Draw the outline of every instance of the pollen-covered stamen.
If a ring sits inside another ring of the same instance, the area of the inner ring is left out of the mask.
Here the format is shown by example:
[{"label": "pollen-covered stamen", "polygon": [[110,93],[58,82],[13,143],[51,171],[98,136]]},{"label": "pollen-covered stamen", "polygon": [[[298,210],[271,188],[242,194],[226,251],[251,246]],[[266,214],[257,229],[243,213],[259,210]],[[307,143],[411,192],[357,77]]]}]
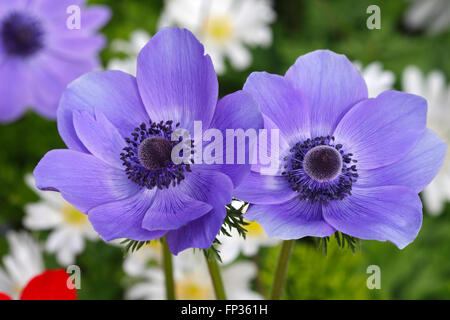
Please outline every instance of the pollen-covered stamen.
[{"label": "pollen-covered stamen", "polygon": [[140,163],[146,168],[151,170],[155,170],[164,168],[171,160],[172,143],[163,137],[159,136],[153,136],[148,138],[141,142],[138,151],[138,155]]},{"label": "pollen-covered stamen", "polygon": [[41,24],[37,19],[30,15],[16,12],[13,12],[6,17],[1,24],[1,38],[5,49],[8,54],[25,57],[33,54],[43,47],[43,40],[44,32]]},{"label": "pollen-covered stamen", "polygon": [[[191,172],[190,163],[174,163],[171,158],[173,147],[179,143],[187,143],[192,155],[193,153],[193,141],[185,141],[180,138],[174,142],[171,139],[174,128],[180,127],[178,122],[174,127],[172,121],[160,122],[158,123],[149,121],[149,125],[143,123],[132,132],[130,138],[124,139],[128,145],[120,155],[127,175],[130,180],[149,189],[156,187],[160,189],[167,188],[179,184],[185,177],[186,172]],[[181,159],[185,159],[185,155],[179,155]],[[186,157],[193,162],[192,157]]]},{"label": "pollen-covered stamen", "polygon": [[290,150],[291,154],[285,158],[285,171],[281,173],[288,181],[291,187],[294,191],[298,192],[302,200],[320,201],[325,204],[332,200],[340,200],[351,194],[352,186],[358,177],[356,165],[357,160],[352,159],[353,154],[344,152],[343,144],[335,144],[335,138],[330,136],[324,137],[317,137],[313,139],[307,139],[298,143]]},{"label": "pollen-covered stamen", "polygon": [[321,145],[313,148],[307,152],[304,158],[303,162],[303,166],[306,173],[310,177],[314,180],[320,182],[326,182],[334,180],[341,172],[342,168],[342,157],[340,153],[333,147],[326,145]]}]

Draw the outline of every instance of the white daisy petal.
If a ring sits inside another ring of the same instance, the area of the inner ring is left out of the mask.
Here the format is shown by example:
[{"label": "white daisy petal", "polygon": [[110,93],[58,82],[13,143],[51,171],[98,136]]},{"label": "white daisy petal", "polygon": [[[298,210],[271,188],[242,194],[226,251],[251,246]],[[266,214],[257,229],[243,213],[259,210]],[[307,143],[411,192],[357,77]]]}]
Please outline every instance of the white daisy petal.
[{"label": "white daisy petal", "polygon": [[28,204],[25,207],[26,216],[24,217],[23,224],[28,228],[32,230],[52,230],[47,240],[45,248],[48,252],[56,254],[58,262],[62,265],[68,265],[74,262],[77,255],[81,253],[85,247],[85,239],[96,240],[99,238],[89,221],[87,216],[76,209],[62,198],[59,193],[38,191],[34,186],[34,179],[32,175],[27,175],[25,179],[27,183],[39,196],[43,197],[40,202]]},{"label": "white daisy petal", "polygon": [[[173,256],[174,276],[176,285],[177,299],[215,299],[215,296],[208,270],[205,260],[201,252],[183,251],[177,256]],[[251,290],[251,281],[256,277],[256,268],[251,262],[241,262],[234,265],[223,268],[222,276],[229,299],[262,299],[261,295]],[[150,267],[146,266],[144,272],[142,269],[131,270],[125,261],[124,268],[126,273],[134,278],[142,280],[127,290],[125,296],[129,299],[165,299],[164,274],[160,268]],[[140,264],[140,268],[146,264]]]},{"label": "white daisy petal", "polygon": [[249,66],[251,62],[251,55],[245,46],[261,46],[266,47],[272,43],[272,33],[270,25],[275,19],[276,15],[272,7],[272,1],[267,0],[166,0],[165,5],[158,26],[163,27],[173,25],[191,30],[204,45],[206,52],[210,55],[217,73],[222,74],[225,70],[225,59],[230,59],[231,65],[237,69],[243,69]]},{"label": "white daisy petal", "polygon": [[377,97],[381,93],[388,90],[392,89],[395,82],[395,76],[393,72],[385,70],[380,62],[373,62],[363,68],[361,63],[359,61],[355,61],[354,64],[359,70],[364,78],[367,85],[370,98]]},{"label": "white daisy petal", "polygon": [[240,70],[244,69],[249,65],[250,65],[252,59],[251,55],[249,51],[245,46],[238,42],[234,42],[229,44],[227,48],[227,53],[230,59],[232,66],[238,70]]},{"label": "white daisy petal", "polygon": [[39,202],[26,205],[25,208],[26,216],[23,221],[26,228],[33,230],[42,230],[54,228],[62,223],[62,218],[59,211],[55,209],[46,202]]},{"label": "white daisy petal", "polygon": [[431,34],[437,34],[446,31],[450,26],[450,2],[447,0],[409,0],[411,4],[406,13],[404,18],[405,24],[410,30],[427,30]]},{"label": "white daisy petal", "polygon": [[0,267],[0,291],[4,292],[13,298],[17,298],[20,294],[21,291],[30,279],[44,271],[44,269],[40,246],[30,235],[24,232],[19,233],[9,232],[6,236],[9,246],[9,254],[3,257],[3,267]]},{"label": "white daisy petal", "polygon": [[109,70],[119,70],[131,74],[135,76],[137,71],[137,57],[141,49],[147,44],[151,37],[146,31],[142,30],[134,30],[130,36],[130,40],[128,41],[121,39],[113,40],[110,47],[113,52],[124,53],[128,55],[128,57],[123,59],[114,58],[109,61],[107,68]]},{"label": "white daisy petal", "polygon": [[29,188],[33,190],[40,198],[55,208],[58,208],[65,203],[65,201],[63,197],[62,197],[60,193],[51,191],[42,191],[36,188],[35,181],[33,174],[27,174],[25,177],[25,181]]},{"label": "white daisy petal", "polygon": [[[409,66],[403,71],[402,82],[403,90],[409,93],[416,94],[424,97],[428,103],[428,113],[427,126],[441,137],[448,145],[450,142],[450,111],[450,87],[446,83],[445,77],[443,73],[439,71],[431,71],[426,77],[417,66]],[[425,206],[432,215],[439,215],[442,211],[446,202],[450,201],[450,154],[447,152],[447,157],[439,173],[435,178],[423,192]]]}]

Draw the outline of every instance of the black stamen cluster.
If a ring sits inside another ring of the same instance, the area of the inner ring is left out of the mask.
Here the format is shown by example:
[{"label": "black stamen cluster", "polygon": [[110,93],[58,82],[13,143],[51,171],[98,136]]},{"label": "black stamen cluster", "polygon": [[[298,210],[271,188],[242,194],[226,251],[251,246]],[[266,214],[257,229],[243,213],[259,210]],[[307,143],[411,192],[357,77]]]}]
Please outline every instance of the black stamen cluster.
[{"label": "black stamen cluster", "polygon": [[[185,172],[191,172],[190,164],[183,163],[177,164],[172,161],[168,157],[170,152],[175,145],[183,141],[181,137],[178,141],[171,141],[171,137],[174,129],[180,127],[178,122],[173,129],[173,121],[162,121],[157,123],[150,120],[148,125],[144,122],[131,133],[131,137],[125,139],[128,146],[124,148],[124,152],[120,154],[127,175],[130,180],[149,189],[156,187],[159,189],[167,188],[178,185],[185,177]],[[193,154],[193,141],[190,141],[190,146],[191,154]]]},{"label": "black stamen cluster", "polygon": [[[291,154],[284,159],[286,162],[282,174],[289,182],[292,189],[300,194],[302,200],[320,201],[325,204],[333,200],[343,200],[347,195],[351,195],[352,185],[357,180],[358,176],[356,165],[357,160],[352,159],[353,154],[344,152],[342,144],[335,144],[335,138],[330,135],[325,137],[318,137],[299,142],[290,150]],[[312,178],[305,172],[304,163],[305,156],[309,151],[318,146],[329,146],[335,148],[342,158],[342,166],[341,173],[334,179],[330,181],[317,181]]]}]

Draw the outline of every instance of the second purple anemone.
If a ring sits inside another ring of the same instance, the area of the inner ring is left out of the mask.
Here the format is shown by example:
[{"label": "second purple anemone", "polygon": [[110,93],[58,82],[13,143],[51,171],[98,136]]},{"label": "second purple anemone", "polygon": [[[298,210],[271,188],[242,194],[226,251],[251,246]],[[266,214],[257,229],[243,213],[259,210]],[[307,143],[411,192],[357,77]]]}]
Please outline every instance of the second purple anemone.
[{"label": "second purple anemone", "polygon": [[251,203],[245,218],[259,222],[269,236],[282,239],[296,239],[307,236],[327,237],[337,231],[362,239],[389,240],[402,249],[418,235],[422,220],[422,205],[418,194],[437,174],[445,158],[446,145],[436,134],[426,128],[427,103],[422,97],[395,91],[387,91],[373,99],[369,99],[365,82],[358,71],[346,57],[329,51],[319,50],[300,57],[283,77],[262,72],[252,73],[244,86],[244,91],[250,93],[259,104],[266,129],[278,129],[280,133],[280,153],[275,156],[279,165],[272,169],[256,164],[247,179],[233,193],[237,198]]}]

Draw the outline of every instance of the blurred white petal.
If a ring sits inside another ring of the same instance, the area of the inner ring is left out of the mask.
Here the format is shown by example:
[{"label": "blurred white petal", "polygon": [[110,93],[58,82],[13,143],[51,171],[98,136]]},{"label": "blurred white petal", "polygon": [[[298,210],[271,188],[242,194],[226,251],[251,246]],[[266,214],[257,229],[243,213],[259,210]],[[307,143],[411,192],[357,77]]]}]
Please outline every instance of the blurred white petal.
[{"label": "blurred white petal", "polygon": [[[403,71],[402,82],[403,90],[406,92],[419,95],[425,98],[428,104],[428,112],[427,127],[437,133],[449,146],[450,140],[450,87],[446,83],[445,75],[440,71],[435,70],[430,72],[426,77],[419,68],[415,66],[409,66]],[[443,210],[445,203],[450,200],[450,155],[447,151],[447,156],[442,168],[435,178],[423,192],[425,206],[432,215],[439,215]]]}]

